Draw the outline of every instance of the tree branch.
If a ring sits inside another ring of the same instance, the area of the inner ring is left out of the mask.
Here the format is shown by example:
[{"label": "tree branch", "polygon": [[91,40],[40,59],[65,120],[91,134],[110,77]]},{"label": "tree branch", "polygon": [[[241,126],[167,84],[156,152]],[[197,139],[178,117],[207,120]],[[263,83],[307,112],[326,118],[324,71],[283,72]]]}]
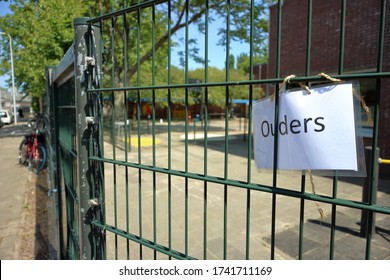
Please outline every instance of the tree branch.
[{"label": "tree branch", "polygon": [[[182,8],[177,21],[174,26],[171,30],[170,34],[172,35],[174,34],[179,30],[187,25],[187,23],[185,22],[181,23],[185,13],[185,7],[183,4],[183,8]],[[157,42],[154,47],[155,47],[155,51],[156,51],[162,47],[169,39],[169,32],[167,31]],[[199,12],[193,15],[188,21],[188,25],[195,22],[200,19],[203,14],[205,13],[206,9],[207,8],[202,8],[204,9],[199,10]],[[141,57],[139,63],[141,64],[143,63],[152,57],[153,53],[153,48],[150,49],[150,50]],[[137,71],[138,69],[138,62],[129,67],[129,71],[128,73],[130,79]],[[220,3],[215,4],[208,8],[209,9],[217,7]]]}]

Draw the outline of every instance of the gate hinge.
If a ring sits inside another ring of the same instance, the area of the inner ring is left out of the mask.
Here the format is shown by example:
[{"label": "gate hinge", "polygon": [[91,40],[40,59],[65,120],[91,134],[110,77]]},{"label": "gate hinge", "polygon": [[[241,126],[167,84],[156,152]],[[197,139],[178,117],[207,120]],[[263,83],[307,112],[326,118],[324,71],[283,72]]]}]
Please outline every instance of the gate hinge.
[{"label": "gate hinge", "polygon": [[49,196],[47,197],[51,197],[55,194],[54,193],[58,192],[58,189],[53,189],[53,188],[49,190],[47,194]]},{"label": "gate hinge", "polygon": [[92,208],[98,207],[101,203],[100,199],[96,198],[92,198],[94,199],[90,199],[88,202],[88,205]]},{"label": "gate hinge", "polygon": [[96,65],[95,60],[95,58],[94,57],[90,57],[86,56],[85,59],[86,65],[90,66],[94,66]]},{"label": "gate hinge", "polygon": [[95,124],[95,118],[90,116],[86,117],[86,122],[88,126],[91,126]]}]

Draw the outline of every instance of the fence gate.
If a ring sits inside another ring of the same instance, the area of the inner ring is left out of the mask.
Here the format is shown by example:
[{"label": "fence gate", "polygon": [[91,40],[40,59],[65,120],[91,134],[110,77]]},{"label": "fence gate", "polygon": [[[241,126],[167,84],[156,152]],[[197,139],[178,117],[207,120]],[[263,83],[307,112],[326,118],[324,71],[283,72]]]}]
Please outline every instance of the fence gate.
[{"label": "fence gate", "polygon": [[[270,6],[276,16],[270,20],[270,36],[266,43],[270,48],[269,68],[273,73],[261,75],[263,66],[255,64],[256,38],[258,18],[265,17],[259,5],[264,1],[195,1],[158,1],[139,1],[135,5],[94,18],[78,18],[74,20],[75,39],[72,47],[56,67],[47,68],[47,93],[51,130],[49,142],[51,194],[55,201],[58,237],[56,243],[60,258],[79,259],[338,259],[346,258],[373,259],[388,258],[389,244],[385,245],[378,238],[378,228],[388,232],[390,210],[388,181],[378,179],[377,149],[368,160],[371,165],[365,188],[362,178],[345,178],[337,176],[312,176],[307,173],[278,170],[276,164],[270,171],[257,170],[254,161],[252,106],[256,100],[275,92],[277,110],[279,87],[287,74],[297,74],[289,81],[299,83],[326,82],[325,78],[317,76],[309,61],[315,58],[315,23],[311,21],[315,5],[308,1],[301,7],[307,21],[303,43],[303,72],[285,73],[281,59],[288,46],[282,43],[283,21],[290,16],[282,11],[295,1],[280,1]],[[358,73],[344,70],[346,15],[350,8],[345,1],[332,1],[338,3],[339,45],[332,52],[340,55],[335,65],[328,69],[329,75],[346,81],[359,79],[363,85],[373,85],[372,105],[374,117],[369,130],[372,148],[378,146],[380,94],[384,84],[388,85],[390,73],[382,71],[385,31],[389,10],[384,0],[378,8],[377,58],[374,69]],[[246,45],[248,74],[244,78],[238,76],[233,57],[237,33],[245,31],[242,37],[247,39]],[[222,36],[220,54],[228,67],[219,70],[211,64],[216,54],[210,52],[220,29]],[[247,19],[246,29],[237,29],[240,19]],[[318,207],[322,208],[328,217],[320,219]],[[363,189],[367,190],[368,201],[362,198]],[[194,45],[195,32],[198,39],[198,45]]]}]

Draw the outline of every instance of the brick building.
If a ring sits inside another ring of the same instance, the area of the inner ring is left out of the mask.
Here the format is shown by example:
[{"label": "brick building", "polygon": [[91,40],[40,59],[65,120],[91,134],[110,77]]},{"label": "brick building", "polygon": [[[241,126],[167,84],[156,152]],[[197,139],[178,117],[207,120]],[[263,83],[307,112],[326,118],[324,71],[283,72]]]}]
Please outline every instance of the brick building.
[{"label": "brick building", "polygon": [[[367,73],[376,73],[378,68],[378,62],[381,4],[381,0],[354,0],[346,1],[344,33],[344,58],[340,60],[340,40],[342,1],[338,0],[329,0],[325,1],[317,0],[312,0],[311,42],[307,43],[308,19],[308,0],[283,0],[281,26],[280,71],[280,78],[293,74],[297,76],[314,76],[321,72],[325,72],[329,75],[342,74]],[[390,77],[381,78],[379,130],[378,144],[381,158],[390,159]],[[269,53],[268,70],[267,77],[272,79],[276,77],[277,30],[278,4],[273,4],[270,8]],[[382,72],[390,72],[390,5],[387,5],[386,12],[382,67]],[[374,109],[376,94],[376,79],[370,78],[364,78],[359,81],[362,95],[370,108]],[[381,165],[380,170],[382,175],[390,174],[390,166]],[[310,66],[306,74],[307,48],[310,44]],[[367,126],[372,133],[372,122],[362,124]],[[365,144],[369,145],[372,137],[365,137]]]}]

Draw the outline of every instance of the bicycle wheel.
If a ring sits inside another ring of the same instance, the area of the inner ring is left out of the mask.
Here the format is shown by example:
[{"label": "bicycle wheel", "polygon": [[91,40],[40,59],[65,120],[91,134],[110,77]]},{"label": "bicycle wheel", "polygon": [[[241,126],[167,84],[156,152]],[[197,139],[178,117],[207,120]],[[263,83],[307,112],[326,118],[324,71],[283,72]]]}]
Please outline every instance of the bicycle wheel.
[{"label": "bicycle wheel", "polygon": [[46,152],[45,148],[41,145],[40,144],[36,146],[36,150],[35,153],[31,152],[29,160],[29,166],[30,170],[37,174],[43,170],[45,166],[46,162]]},{"label": "bicycle wheel", "polygon": [[24,165],[28,164],[27,163],[28,155],[28,147],[26,142],[24,138],[20,144],[19,149],[19,164]]}]

